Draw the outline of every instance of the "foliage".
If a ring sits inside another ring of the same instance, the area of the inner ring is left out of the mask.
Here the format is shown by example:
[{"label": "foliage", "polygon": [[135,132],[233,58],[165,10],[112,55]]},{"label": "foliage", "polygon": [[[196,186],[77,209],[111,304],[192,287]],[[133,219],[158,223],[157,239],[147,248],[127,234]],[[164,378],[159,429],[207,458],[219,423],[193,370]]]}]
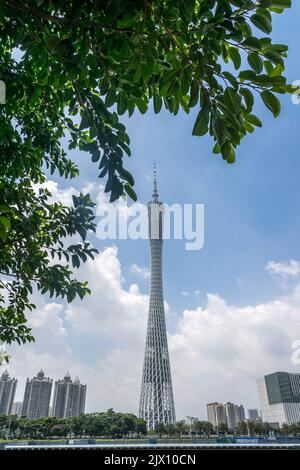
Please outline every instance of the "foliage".
[{"label": "foliage", "polygon": [[6,437],[27,438],[31,439],[76,437],[81,438],[86,437],[99,438],[97,437],[120,438],[126,436],[139,435],[146,435],[146,423],[132,414],[126,413],[119,413],[109,410],[106,412],[80,415],[79,417],[65,418],[47,417],[30,420],[25,417],[18,418],[17,416],[0,415],[0,437]]},{"label": "foliage", "polygon": [[[46,188],[33,189],[29,177],[11,184],[9,178],[2,177],[0,183],[0,209],[4,215],[0,217],[7,220],[7,233],[0,235],[0,271],[3,276],[0,282],[0,340],[10,344],[12,341],[23,342],[32,340],[31,332],[26,323],[25,313],[26,309],[32,310],[34,306],[29,299],[34,284],[42,294],[47,293],[50,297],[59,296],[70,302],[78,295],[81,299],[86,294],[90,292],[87,286],[87,282],[80,282],[73,278],[69,262],[76,268],[96,251],[85,239],[88,230],[94,230],[93,215],[92,208],[94,204],[88,195],[73,196],[74,207],[66,207],[56,202],[52,203],[48,201],[50,194]],[[64,245],[62,239],[75,234],[81,235],[82,243]],[[66,261],[60,264],[61,259]],[[5,291],[5,296],[1,291]]]},{"label": "foliage", "polygon": [[187,428],[186,424],[184,420],[182,420],[175,423],[175,431],[178,438],[181,438],[183,433],[185,432]]},{"label": "foliage", "polygon": [[213,424],[207,421],[196,420],[193,424],[193,429],[195,433],[200,435],[201,436],[205,436],[210,437],[210,436],[214,431],[214,429]]},{"label": "foliage", "polygon": [[226,434],[230,431],[229,430],[227,423],[222,422],[222,424],[221,422],[217,428],[218,434]]},{"label": "foliage", "polygon": [[160,439],[164,433],[165,435],[166,433],[166,425],[164,423],[160,422],[156,424],[155,428],[155,432],[159,434]]},{"label": "foliage", "polygon": [[[125,193],[136,200],[133,177],[123,166],[123,154],[130,156],[130,139],[118,117],[127,112],[130,117],[137,108],[143,115],[152,102],[156,114],[164,108],[174,115],[181,109],[187,113],[194,107],[199,108],[192,135],[199,136],[209,133],[214,141],[214,153],[220,153],[229,164],[235,161],[235,150],[243,137],[261,125],[260,119],[253,114],[254,93],[258,93],[275,117],[280,113],[280,102],[276,95],[292,91],[283,74],[287,45],[273,44],[269,35],[272,29],[272,16],[291,6],[291,0],[167,0],[111,1],[76,2],[57,0],[2,0],[0,6],[0,79],[6,83],[7,103],[0,106],[0,272],[6,275],[0,287],[8,292],[0,297],[0,341],[32,341],[32,335],[26,324],[26,311],[33,308],[29,298],[34,284],[43,293],[65,297],[70,301],[77,295],[81,297],[89,292],[86,284],[73,279],[69,260],[75,268],[95,251],[85,242],[86,232],[94,229],[90,197],[81,195],[71,209],[51,201],[49,192],[40,188],[37,194],[32,186],[45,182],[45,173],[58,173],[60,177],[71,178],[78,175],[78,169],[68,157],[62,143],[67,141],[70,148],[89,152],[101,178],[106,177],[106,189],[112,202]],[[64,247],[61,240],[70,234],[80,234],[83,243]],[[67,264],[50,264],[48,253],[67,259]]]},{"label": "foliage", "polygon": [[250,421],[245,421],[239,422],[237,426],[236,433],[239,435],[248,436],[246,435],[255,436],[268,436],[270,432],[274,429],[273,428],[271,424],[267,422],[257,421],[252,421],[248,420]]}]

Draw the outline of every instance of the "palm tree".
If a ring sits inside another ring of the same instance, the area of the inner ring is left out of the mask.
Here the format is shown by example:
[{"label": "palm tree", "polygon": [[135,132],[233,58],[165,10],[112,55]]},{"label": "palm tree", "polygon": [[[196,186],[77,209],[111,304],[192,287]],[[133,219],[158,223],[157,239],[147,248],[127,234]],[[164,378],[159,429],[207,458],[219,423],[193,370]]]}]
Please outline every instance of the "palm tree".
[{"label": "palm tree", "polygon": [[226,435],[229,431],[227,423],[222,422],[222,423],[219,424],[218,429],[218,434],[224,434]]},{"label": "palm tree", "polygon": [[170,437],[174,436],[176,433],[176,429],[174,424],[173,423],[169,423],[165,426],[166,430],[166,434]]},{"label": "palm tree", "polygon": [[176,433],[180,439],[182,434],[186,429],[185,421],[182,420],[175,423],[175,425]]},{"label": "palm tree", "polygon": [[196,420],[193,424],[194,429],[197,435],[202,436],[205,432],[205,421]]},{"label": "palm tree", "polygon": [[162,438],[162,434],[166,434],[166,427],[164,423],[160,422],[158,423],[157,423],[155,427],[155,431],[158,433],[160,438]]},{"label": "palm tree", "polygon": [[236,434],[237,433],[239,435],[246,436],[248,434],[248,430],[247,423],[246,421],[240,421],[237,426]]},{"label": "palm tree", "polygon": [[204,433],[205,434],[206,434],[209,439],[210,437],[210,436],[214,431],[214,427],[211,422],[207,421],[203,421]]}]

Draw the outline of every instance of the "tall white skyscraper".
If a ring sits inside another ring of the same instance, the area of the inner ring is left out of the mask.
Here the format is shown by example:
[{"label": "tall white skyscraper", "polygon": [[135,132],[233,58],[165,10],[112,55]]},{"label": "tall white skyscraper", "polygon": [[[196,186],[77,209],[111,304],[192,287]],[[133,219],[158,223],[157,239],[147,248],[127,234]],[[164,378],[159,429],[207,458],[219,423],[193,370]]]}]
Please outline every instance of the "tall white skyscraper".
[{"label": "tall white skyscraper", "polygon": [[0,415],[4,414],[8,415],[11,414],[16,390],[17,382],[16,378],[10,378],[8,371],[7,370],[2,373],[0,380]]},{"label": "tall white skyscraper", "polygon": [[42,369],[37,375],[31,379],[27,378],[26,384],[23,403],[22,408],[22,416],[26,416],[30,419],[33,419],[41,417],[47,417],[49,414],[49,410],[51,394],[52,386],[52,379],[46,377]]},{"label": "tall white skyscraper", "polygon": [[84,413],[85,409],[86,393],[86,385],[81,384],[77,377],[73,382],[69,373],[67,373],[63,379],[55,382],[54,396],[52,410],[52,415],[60,418],[64,418],[74,416],[78,416]]},{"label": "tall white skyscraper", "polygon": [[162,423],[166,424],[175,422],[175,411],[170,366],[167,338],[164,305],[162,271],[163,226],[163,204],[158,201],[156,170],[154,170],[154,185],[152,201],[148,205],[149,231],[151,258],[151,275],[150,300],[147,331],[140,400],[139,412],[139,416],[146,421],[148,429],[154,429],[157,423]]},{"label": "tall white skyscraper", "polygon": [[268,422],[276,426],[281,426],[284,424],[288,424],[288,425],[300,422],[300,374],[284,372],[275,372],[257,380],[258,393],[263,421]]}]

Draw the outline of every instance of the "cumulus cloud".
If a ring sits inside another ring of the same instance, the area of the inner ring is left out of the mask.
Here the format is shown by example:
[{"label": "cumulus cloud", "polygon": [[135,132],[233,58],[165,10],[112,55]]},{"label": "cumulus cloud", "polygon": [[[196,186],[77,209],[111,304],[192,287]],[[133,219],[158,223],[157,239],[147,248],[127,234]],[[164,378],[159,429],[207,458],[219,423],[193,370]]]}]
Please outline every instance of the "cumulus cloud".
[{"label": "cumulus cloud", "polygon": [[[87,383],[87,411],[103,410],[112,407],[120,410],[137,412],[140,388],[149,297],[142,294],[137,284],[126,285],[117,247],[110,246],[103,249],[96,257],[83,265],[78,272],[80,278],[88,280],[92,291],[92,295],[68,305],[50,299],[37,297],[34,301],[38,308],[28,316],[37,342],[19,347],[15,345],[8,348],[8,352],[13,356],[10,366],[11,373],[19,378],[17,400],[22,399],[25,379],[34,375],[42,366],[46,374],[56,379],[62,377],[68,369],[73,377],[78,375],[83,383]],[[292,343],[300,337],[300,282],[290,293],[260,304],[239,306],[230,304],[217,293],[208,293],[205,304],[193,309],[187,309],[177,316],[168,314],[170,308],[166,303],[167,323],[170,331],[169,344],[177,417],[192,416],[206,417],[205,404],[211,401],[233,401],[251,407],[258,407],[256,379],[264,374],[279,370],[299,371],[299,366],[292,363]],[[292,259],[290,263],[269,263],[269,271],[279,274],[283,273],[296,279],[297,262]],[[101,192],[98,192],[98,203],[101,204]]]},{"label": "cumulus cloud", "polygon": [[289,279],[295,279],[299,276],[300,272],[300,262],[292,259],[288,262],[281,262],[269,261],[265,269],[272,274],[279,282],[282,287],[287,287]]},{"label": "cumulus cloud", "polygon": [[[94,294],[83,301],[64,306],[54,303],[44,304],[29,318],[37,339],[35,344],[22,346],[21,350],[13,346],[9,352],[13,354],[12,366],[21,377],[33,375],[42,366],[47,374],[57,378],[69,370],[73,376],[78,375],[83,382],[88,384],[88,411],[111,408],[137,412],[140,387],[148,305],[148,296],[142,295],[137,285],[133,284],[125,289],[117,247],[107,247],[96,258],[95,263],[89,262],[83,266],[81,275],[89,280]],[[175,398],[178,418],[189,414],[205,418],[205,404],[210,401],[234,401],[250,407],[258,406],[256,387],[256,378],[272,371],[298,369],[291,361],[291,346],[300,330],[300,284],[289,294],[262,304],[243,306],[231,305],[217,294],[208,294],[205,306],[183,312],[172,326],[174,333],[169,335],[170,356]],[[174,317],[167,317],[167,322],[174,322]]]},{"label": "cumulus cloud", "polygon": [[173,361],[174,379],[174,386],[181,410],[185,409],[181,396],[189,403],[190,411],[195,413],[198,407],[198,414],[205,415],[205,404],[211,401],[226,401],[230,400],[243,403],[249,406],[258,406],[255,382],[256,378],[270,372],[281,370],[291,370],[293,366],[291,360],[291,346],[300,328],[300,318],[299,314],[300,300],[300,286],[298,286],[291,295],[262,304],[251,306],[239,307],[229,304],[217,294],[208,294],[205,308],[198,307],[194,310],[185,310],[179,322],[177,334],[170,336],[170,348]]},{"label": "cumulus cloud", "polygon": [[[89,261],[79,269],[79,277],[88,280],[93,293],[82,301],[75,301],[71,304],[46,303],[37,296],[37,309],[29,315],[29,324],[33,330],[37,342],[20,347],[12,346],[8,348],[13,358],[10,365],[12,373],[20,379],[18,390],[18,399],[22,399],[23,388],[26,377],[35,375],[42,366],[46,374],[56,379],[63,376],[68,369],[73,376],[78,375],[83,383],[88,383],[88,401],[87,410],[103,410],[112,406],[117,409],[130,409],[137,412],[137,404],[140,385],[148,306],[148,296],[141,294],[138,286],[134,283],[125,289],[117,247],[107,247],[96,256],[94,261]],[[128,387],[128,397],[124,399],[124,390]]]}]

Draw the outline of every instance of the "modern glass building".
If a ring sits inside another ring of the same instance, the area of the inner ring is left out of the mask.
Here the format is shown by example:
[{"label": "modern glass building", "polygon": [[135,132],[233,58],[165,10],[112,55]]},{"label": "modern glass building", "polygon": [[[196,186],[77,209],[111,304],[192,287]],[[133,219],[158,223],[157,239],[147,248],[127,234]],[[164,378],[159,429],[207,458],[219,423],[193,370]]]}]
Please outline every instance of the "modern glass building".
[{"label": "modern glass building", "polygon": [[7,370],[2,373],[0,380],[0,415],[4,414],[8,415],[11,414],[16,390],[17,382],[16,378],[11,378]]},{"label": "modern glass building", "polygon": [[52,379],[45,377],[44,372],[41,370],[37,375],[31,379],[27,378],[26,384],[23,403],[22,408],[22,416],[26,416],[30,419],[49,416],[49,410],[51,394],[52,386]]},{"label": "modern glass building", "polygon": [[263,421],[271,423],[274,426],[281,426],[284,424],[288,424],[288,425],[300,422],[300,374],[284,372],[275,372],[257,380],[258,393]]},{"label": "modern glass building", "polygon": [[52,415],[56,417],[63,418],[74,416],[78,416],[85,412],[86,390],[86,385],[81,384],[78,378],[78,376],[73,382],[69,373],[67,373],[63,379],[55,382],[54,396],[52,410]]}]

